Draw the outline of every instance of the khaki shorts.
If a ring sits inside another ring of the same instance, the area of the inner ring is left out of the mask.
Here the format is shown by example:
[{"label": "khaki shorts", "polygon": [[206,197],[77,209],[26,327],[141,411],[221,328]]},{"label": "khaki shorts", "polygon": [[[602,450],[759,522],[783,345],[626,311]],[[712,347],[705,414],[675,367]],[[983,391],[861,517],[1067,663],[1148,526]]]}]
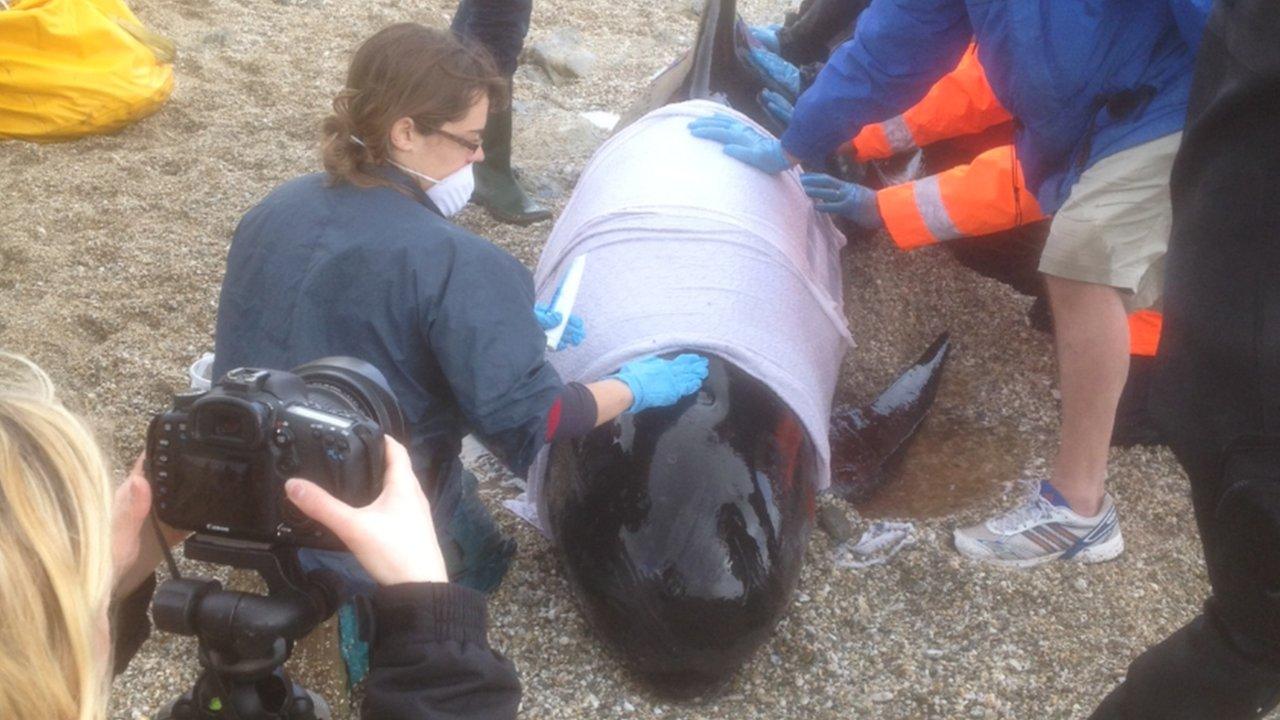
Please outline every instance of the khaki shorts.
[{"label": "khaki shorts", "polygon": [[1171,212],[1169,182],[1173,161],[1181,140],[1181,133],[1176,133],[1137,146],[1100,160],[1081,175],[1061,209],[1055,214],[1038,269],[1047,275],[1114,287],[1120,290],[1127,310],[1157,306],[1162,293],[1164,260],[1171,228]]}]

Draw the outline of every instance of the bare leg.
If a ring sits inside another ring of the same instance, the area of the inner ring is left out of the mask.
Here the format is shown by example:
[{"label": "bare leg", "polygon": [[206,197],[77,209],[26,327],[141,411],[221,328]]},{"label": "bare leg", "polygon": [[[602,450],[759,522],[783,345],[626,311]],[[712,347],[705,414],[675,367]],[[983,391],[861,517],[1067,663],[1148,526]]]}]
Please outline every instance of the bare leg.
[{"label": "bare leg", "polygon": [[1115,414],[1128,372],[1128,328],[1125,309],[1119,292],[1116,288],[1045,275],[1053,315],[1061,397],[1061,422],[1059,451],[1053,465],[1050,481],[1077,513],[1090,518],[1100,510],[1105,488],[1108,455]]}]

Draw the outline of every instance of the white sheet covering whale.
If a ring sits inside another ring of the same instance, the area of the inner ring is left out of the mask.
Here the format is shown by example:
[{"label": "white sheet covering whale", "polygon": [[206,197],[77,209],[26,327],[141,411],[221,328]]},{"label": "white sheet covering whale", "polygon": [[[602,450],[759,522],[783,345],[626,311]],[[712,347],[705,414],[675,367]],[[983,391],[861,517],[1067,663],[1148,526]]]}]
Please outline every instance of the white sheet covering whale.
[{"label": "white sheet covering whale", "polygon": [[[705,100],[693,100],[658,108],[609,139],[585,166],[572,197],[551,232],[534,275],[539,302],[548,302],[573,258],[587,252],[586,270],[573,312],[585,321],[586,339],[580,346],[552,354],[551,361],[565,381],[591,382],[617,370],[623,363],[642,356],[680,350],[718,355],[766,384],[797,414],[816,450],[817,490],[830,485],[829,413],[841,360],[853,343],[844,318],[839,253],[846,240],[829,218],[814,211],[795,170],[769,177],[724,154],[719,143],[693,138],[686,127],[694,118],[720,112],[756,124],[730,108]],[[511,508],[536,524],[547,454],[545,449],[529,472],[528,493]]]}]

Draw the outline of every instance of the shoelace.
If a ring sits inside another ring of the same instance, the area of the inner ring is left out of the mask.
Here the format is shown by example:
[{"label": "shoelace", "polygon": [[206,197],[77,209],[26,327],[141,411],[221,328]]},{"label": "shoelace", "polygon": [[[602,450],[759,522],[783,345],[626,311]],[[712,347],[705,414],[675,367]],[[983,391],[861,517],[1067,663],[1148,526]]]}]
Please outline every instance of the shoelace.
[{"label": "shoelace", "polygon": [[1009,534],[1020,531],[1049,515],[1053,508],[1052,504],[1037,493],[1033,500],[1011,510],[1005,514],[992,520],[989,525],[992,531],[1005,534]]}]

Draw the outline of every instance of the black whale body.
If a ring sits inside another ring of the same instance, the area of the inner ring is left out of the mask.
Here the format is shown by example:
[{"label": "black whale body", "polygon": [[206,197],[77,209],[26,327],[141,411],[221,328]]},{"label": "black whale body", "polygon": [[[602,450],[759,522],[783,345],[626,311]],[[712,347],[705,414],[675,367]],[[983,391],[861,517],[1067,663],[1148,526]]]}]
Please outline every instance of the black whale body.
[{"label": "black whale body", "polygon": [[700,691],[731,674],[765,640],[790,601],[814,518],[812,446],[796,415],[764,385],[723,360],[712,357],[707,381],[699,394],[672,407],[626,416],[597,430],[581,441],[557,444],[552,453],[547,488],[548,525],[561,551],[570,581],[593,627],[622,653],[633,669],[668,691],[681,694]]},{"label": "black whale body", "polygon": [[[594,632],[606,640],[630,668],[660,692],[684,698],[722,687],[768,637],[790,605],[814,521],[816,473],[813,444],[794,412],[762,382],[720,357],[710,356],[709,375],[700,392],[672,406],[620,417],[579,440],[555,443],[551,449],[540,507],[574,593]],[[933,401],[949,346],[944,335],[872,405],[836,410],[831,427],[832,491],[844,498],[868,497],[887,478],[884,469],[906,444]],[[707,0],[695,49],[656,79],[629,119],[672,101],[712,96],[767,124],[756,99],[762,84],[742,59],[743,28],[731,0]]]},{"label": "black whale body", "polygon": [[[722,686],[765,640],[790,604],[815,516],[813,445],[796,415],[763,383],[721,358],[711,356],[707,380],[699,393],[673,406],[620,417],[579,440],[554,444],[543,489],[546,525],[558,549],[572,589],[592,628],[618,652],[626,664],[660,692],[679,697],[698,695]],[[885,469],[898,457],[933,402],[949,346],[945,335],[868,407],[837,409],[832,419],[832,492],[844,498],[867,498],[888,478]]]}]

